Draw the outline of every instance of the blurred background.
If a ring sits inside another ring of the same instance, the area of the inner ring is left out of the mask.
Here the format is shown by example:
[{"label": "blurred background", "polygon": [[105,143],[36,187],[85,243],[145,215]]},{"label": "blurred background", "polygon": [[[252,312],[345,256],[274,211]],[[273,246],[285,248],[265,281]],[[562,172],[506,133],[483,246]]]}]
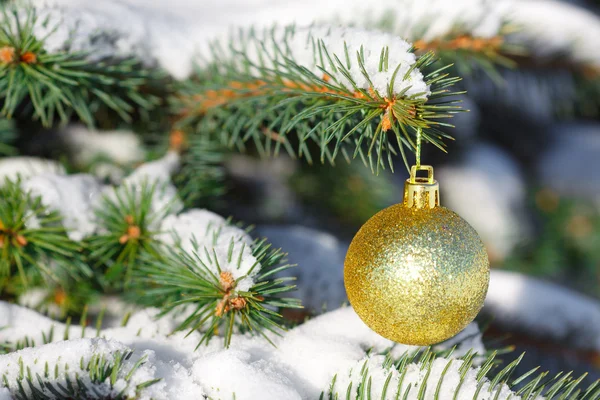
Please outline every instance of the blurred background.
[{"label": "blurred background", "polygon": [[[488,250],[493,272],[489,296],[479,321],[488,347],[515,351],[502,355],[506,361],[527,350],[522,371],[540,364],[551,371],[572,370],[590,373],[590,379],[600,379],[600,3],[596,0],[564,1],[463,1],[448,3],[424,0],[402,1],[384,5],[357,1],[249,1],[197,2],[180,0],[168,2],[133,0],[102,3],[56,1],[78,10],[92,10],[105,18],[120,9],[151,22],[148,47],[161,47],[161,65],[175,75],[180,70],[174,59],[203,42],[226,34],[232,26],[323,22],[363,25],[396,32],[414,42],[417,50],[434,49],[444,61],[456,63],[452,72],[462,77],[463,106],[470,111],[453,117],[454,129],[447,131],[457,139],[448,143],[447,154],[431,146],[423,148],[422,163],[433,165],[441,190],[441,203],[461,215],[480,233]],[[254,233],[265,236],[289,253],[291,261],[298,264],[298,294],[308,306],[307,312],[289,317],[298,320],[341,305],[345,300],[342,277],[343,261],[347,246],[359,227],[376,212],[402,200],[403,184],[408,175],[400,157],[393,173],[388,170],[374,174],[360,162],[312,165],[285,155],[263,160],[250,149],[247,153],[230,152],[224,158],[225,195],[202,205],[257,227]],[[25,121],[5,122],[3,144],[11,146],[19,154],[60,159],[69,170],[90,172],[113,181],[142,161],[163,154],[166,145],[165,135],[154,128],[119,124],[107,117],[96,130],[74,124],[50,130]],[[196,39],[193,47],[183,40],[188,34]],[[151,42],[159,33],[170,40]]]}]

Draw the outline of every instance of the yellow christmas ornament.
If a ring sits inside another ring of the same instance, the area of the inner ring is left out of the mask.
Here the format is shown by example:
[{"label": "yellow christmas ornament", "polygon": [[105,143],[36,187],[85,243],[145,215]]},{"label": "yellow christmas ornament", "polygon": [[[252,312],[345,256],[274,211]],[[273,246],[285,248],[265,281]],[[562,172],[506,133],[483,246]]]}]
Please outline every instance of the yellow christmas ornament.
[{"label": "yellow christmas ornament", "polygon": [[[476,316],[483,305],[489,282],[489,262],[483,243],[475,230],[464,220],[452,211],[440,205],[439,186],[434,179],[432,166],[412,166],[410,176],[405,183],[403,203],[394,205],[377,213],[362,226],[351,243],[345,260],[344,271],[344,281],[349,301],[361,319],[378,334],[396,342],[411,345],[431,345],[452,337],[466,327]],[[428,178],[416,177],[418,170],[427,170]]]}]

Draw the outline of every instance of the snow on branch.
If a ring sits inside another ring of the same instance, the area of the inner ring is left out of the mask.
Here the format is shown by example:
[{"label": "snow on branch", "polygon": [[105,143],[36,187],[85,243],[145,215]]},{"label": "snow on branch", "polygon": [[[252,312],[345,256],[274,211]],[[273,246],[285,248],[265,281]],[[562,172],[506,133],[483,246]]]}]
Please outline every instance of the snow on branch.
[{"label": "snow on branch", "polygon": [[[272,347],[265,338],[237,334],[229,349],[224,349],[216,342],[207,347],[193,348],[202,333],[193,332],[188,336],[182,333],[168,334],[177,321],[169,317],[156,321],[157,310],[147,309],[134,313],[125,326],[96,330],[74,326],[68,327],[21,307],[0,302],[0,344],[21,339],[25,334],[35,336],[36,343],[48,343],[0,356],[0,370],[8,379],[0,381],[0,388],[8,385],[11,395],[26,397],[33,390],[26,383],[30,375],[34,388],[39,388],[38,374],[45,387],[66,388],[67,378],[79,374],[83,386],[109,396],[121,393],[140,399],[161,399],[235,398],[240,400],[323,399],[347,398],[358,399],[474,399],[533,398],[540,395],[550,399],[581,390],[582,399],[597,400],[598,394],[593,387],[579,387],[580,379],[562,374],[550,376],[545,372],[518,377],[512,374],[522,358],[491,372],[496,362],[494,355],[480,359],[474,351],[451,352],[452,343],[433,350],[397,345],[371,331],[349,307],[324,314],[292,329],[280,337],[269,335],[278,347]],[[104,375],[90,372],[100,372],[90,360],[106,366],[118,365],[116,372]],[[42,341],[42,333],[53,328],[55,333],[50,340]],[[63,341],[65,331],[76,332]],[[53,367],[59,363],[58,376]],[[17,382],[22,382],[22,396]],[[99,376],[107,379],[93,379]]]},{"label": "snow on branch", "polygon": [[[390,34],[353,28],[330,28],[322,27],[300,28],[289,26],[262,30],[242,30],[227,41],[213,43],[210,61],[201,65],[196,78],[183,86],[175,103],[180,119],[178,127],[209,133],[215,132],[225,145],[243,148],[247,141],[252,141],[263,154],[277,153],[282,149],[293,155],[306,157],[310,162],[312,158],[307,142],[315,142],[320,148],[320,160],[333,162],[339,153],[348,160],[358,157],[378,170],[388,164],[392,168],[391,156],[400,152],[404,157],[405,149],[414,150],[416,130],[422,130],[423,140],[444,149],[443,138],[450,137],[438,128],[452,125],[439,121],[459,111],[458,101],[444,98],[454,95],[450,88],[458,79],[445,72],[447,66],[423,72],[436,61],[431,53],[416,57],[408,43]],[[394,132],[395,141],[388,137],[387,131]]]}]

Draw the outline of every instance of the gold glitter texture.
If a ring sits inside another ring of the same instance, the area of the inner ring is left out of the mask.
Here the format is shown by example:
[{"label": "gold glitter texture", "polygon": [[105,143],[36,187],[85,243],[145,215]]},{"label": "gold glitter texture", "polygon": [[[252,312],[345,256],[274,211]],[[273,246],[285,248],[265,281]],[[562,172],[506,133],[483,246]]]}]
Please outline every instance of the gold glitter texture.
[{"label": "gold glitter texture", "polygon": [[489,262],[485,248],[476,231],[464,220],[447,208],[439,206],[439,192],[437,182],[433,180],[433,168],[426,166],[421,166],[429,172],[429,178],[417,178],[414,166],[405,186],[404,202],[382,210],[364,224],[353,239],[345,260],[344,277],[347,294],[351,304],[361,319],[377,333],[396,342],[412,345],[428,345],[440,342],[457,334],[473,320],[483,305],[489,282]]}]

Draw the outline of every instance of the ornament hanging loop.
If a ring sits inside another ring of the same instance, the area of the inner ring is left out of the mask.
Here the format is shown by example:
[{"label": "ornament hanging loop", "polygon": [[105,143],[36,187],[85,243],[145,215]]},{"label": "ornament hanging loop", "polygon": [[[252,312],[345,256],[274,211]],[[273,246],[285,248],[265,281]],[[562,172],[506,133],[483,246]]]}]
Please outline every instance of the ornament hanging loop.
[{"label": "ornament hanging loop", "polygon": [[418,126],[416,133],[416,167],[419,168],[421,167],[421,152],[422,132],[422,128]]},{"label": "ornament hanging loop", "polygon": [[[433,167],[428,165],[412,165],[410,173],[410,177],[406,180],[404,188],[404,196],[403,203],[405,207],[420,209],[429,209],[440,206],[439,185],[434,178],[434,174]],[[418,171],[427,171],[427,177],[416,177]]]}]

